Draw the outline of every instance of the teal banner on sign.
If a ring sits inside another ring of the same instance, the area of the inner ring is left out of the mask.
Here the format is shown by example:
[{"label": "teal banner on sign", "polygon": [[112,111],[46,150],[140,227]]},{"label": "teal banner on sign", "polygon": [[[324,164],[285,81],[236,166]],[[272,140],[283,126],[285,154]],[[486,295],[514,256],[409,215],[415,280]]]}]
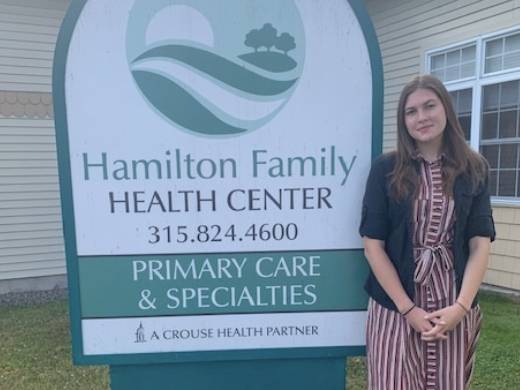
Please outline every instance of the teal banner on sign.
[{"label": "teal banner on sign", "polygon": [[[79,272],[82,292],[81,307],[84,318],[113,317],[231,313],[252,313],[354,310],[365,310],[368,299],[363,289],[364,277],[367,272],[366,261],[361,251],[331,251],[327,252],[266,253],[238,253],[210,255],[92,257],[79,258]],[[344,286],[350,286],[353,292],[348,294]]]}]

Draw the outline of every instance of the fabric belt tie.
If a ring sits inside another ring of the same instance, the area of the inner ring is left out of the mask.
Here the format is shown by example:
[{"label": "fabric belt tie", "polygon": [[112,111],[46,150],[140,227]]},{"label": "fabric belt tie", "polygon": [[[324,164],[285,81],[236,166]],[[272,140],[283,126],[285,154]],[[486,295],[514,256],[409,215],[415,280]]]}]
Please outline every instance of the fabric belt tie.
[{"label": "fabric belt tie", "polygon": [[[416,267],[414,275],[414,281],[422,286],[426,286],[431,285],[437,300],[445,298],[448,290],[448,284],[449,278],[446,276],[447,272],[439,277],[431,277],[436,263],[447,271],[451,270],[453,267],[447,245],[440,244],[442,245],[432,246],[416,247]],[[437,285],[441,282],[441,286]]]}]

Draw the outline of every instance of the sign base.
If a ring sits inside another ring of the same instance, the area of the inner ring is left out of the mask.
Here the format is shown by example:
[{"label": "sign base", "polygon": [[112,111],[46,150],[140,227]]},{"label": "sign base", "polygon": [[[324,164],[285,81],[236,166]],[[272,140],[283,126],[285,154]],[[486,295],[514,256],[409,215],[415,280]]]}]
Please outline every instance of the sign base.
[{"label": "sign base", "polygon": [[308,390],[322,389],[331,390],[342,390],[346,388],[346,358],[316,359],[253,360],[243,361],[202,362],[149,365],[118,365],[110,366],[111,390],[166,390],[200,390],[204,389],[221,390],[285,390],[289,389]]}]

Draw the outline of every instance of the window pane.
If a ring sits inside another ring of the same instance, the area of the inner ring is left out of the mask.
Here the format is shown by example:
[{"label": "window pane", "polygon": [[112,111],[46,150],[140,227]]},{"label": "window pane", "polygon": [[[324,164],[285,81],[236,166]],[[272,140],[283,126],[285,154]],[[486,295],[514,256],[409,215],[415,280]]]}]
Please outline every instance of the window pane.
[{"label": "window pane", "polygon": [[471,77],[475,75],[475,62],[470,62],[461,65],[461,78],[466,78]]},{"label": "window pane", "polygon": [[490,170],[489,177],[489,182],[488,186],[489,190],[491,196],[496,196],[497,194],[497,171],[495,170]]},{"label": "window pane", "polygon": [[498,117],[497,113],[484,113],[482,123],[482,139],[493,139],[497,138],[497,127]]},{"label": "window pane", "polygon": [[509,111],[501,111],[499,118],[499,138],[510,138],[516,136],[517,122],[517,110],[513,110]]},{"label": "window pane", "polygon": [[501,94],[500,105],[501,109],[508,108],[517,107],[519,102],[519,81],[513,81],[500,84],[501,88]]},{"label": "window pane", "polygon": [[458,113],[458,107],[459,91],[449,91],[449,95],[450,95],[455,112]]},{"label": "window pane", "polygon": [[474,77],[476,73],[476,44],[468,47],[447,51],[443,53],[429,56],[431,74],[444,81],[451,81],[466,78]]},{"label": "window pane", "polygon": [[454,65],[459,65],[460,61],[460,50],[456,50],[447,53],[447,66]]},{"label": "window pane", "polygon": [[461,58],[462,62],[474,61],[476,57],[475,58],[476,48],[475,46],[471,46],[462,49]]},{"label": "window pane", "polygon": [[519,197],[520,197],[520,170],[518,170],[517,173],[517,192],[516,196]]},{"label": "window pane", "polygon": [[508,52],[520,50],[520,34],[514,34],[516,35],[509,36],[505,38],[505,51]]},{"label": "window pane", "polygon": [[451,67],[447,67],[445,71],[445,81],[449,81],[459,79],[459,67],[457,66],[453,66]]},{"label": "window pane", "polygon": [[498,109],[499,84],[495,84],[493,85],[489,85],[484,87],[483,90],[483,110],[486,111],[494,110]]},{"label": "window pane", "polygon": [[471,112],[472,98],[472,90],[470,89],[464,89],[466,90],[461,90],[457,92],[459,93],[457,111],[460,113],[467,113]]},{"label": "window pane", "polygon": [[518,33],[510,36],[496,39],[486,42],[485,47],[485,73],[497,72],[503,70],[511,69],[520,67],[520,35]]},{"label": "window pane", "polygon": [[516,51],[518,52],[509,53],[504,56],[503,70],[504,69],[510,69],[520,67],[520,51]]},{"label": "window pane", "polygon": [[471,120],[471,116],[459,116],[458,119],[464,133],[464,136],[467,141],[471,140],[470,139]]},{"label": "window pane", "polygon": [[492,57],[494,58],[486,59],[485,64],[485,73],[489,73],[496,72],[500,71],[502,68],[502,57]]},{"label": "window pane", "polygon": [[436,55],[431,57],[431,66],[432,70],[441,68],[445,67],[445,55],[443,54],[439,54],[441,55]]},{"label": "window pane", "polygon": [[485,157],[489,164],[491,169],[494,169],[498,167],[498,145],[484,145],[486,146],[481,146],[481,152],[484,157]]},{"label": "window pane", "polygon": [[472,104],[472,88],[456,91],[451,91],[450,93],[457,118],[459,122],[464,133],[465,139],[469,141],[470,137],[471,122]]},{"label": "window pane", "polygon": [[486,54],[485,52],[486,58],[493,56],[500,55],[502,55],[503,51],[503,38],[500,38],[486,42],[485,48],[486,52]]},{"label": "window pane", "polygon": [[439,69],[441,70],[436,70],[431,72],[432,75],[436,77],[440,80],[444,81],[444,69]]},{"label": "window pane", "polygon": [[517,154],[518,148],[517,144],[507,144],[500,146],[500,169],[507,168],[517,168]]},{"label": "window pane", "polygon": [[516,182],[516,171],[500,171],[499,174],[498,192],[498,196],[515,196]]}]

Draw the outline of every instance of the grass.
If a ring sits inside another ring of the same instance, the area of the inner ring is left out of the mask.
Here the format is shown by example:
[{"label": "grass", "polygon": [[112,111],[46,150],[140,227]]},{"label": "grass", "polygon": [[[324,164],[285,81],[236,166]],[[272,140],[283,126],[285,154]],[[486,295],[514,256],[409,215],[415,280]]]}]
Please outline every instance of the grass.
[{"label": "grass", "polygon": [[39,306],[27,307],[0,307],[0,390],[89,389],[108,389],[108,371],[106,367],[73,367],[71,359],[71,345],[69,327],[67,302],[62,300]]},{"label": "grass", "polygon": [[484,315],[483,330],[477,352],[477,358],[474,378],[472,384],[472,390],[503,390],[520,389],[520,301],[515,303],[497,295],[485,294],[481,300],[481,305]]},{"label": "grass", "polygon": [[[63,389],[86,390],[109,389],[108,369],[104,367],[72,367],[67,302],[58,301],[39,306],[23,307],[0,307],[0,390],[30,390]],[[498,296],[487,293],[482,295],[481,304],[484,314],[484,324],[478,349],[476,367],[472,390],[497,390],[518,388],[518,378],[520,378],[520,303]],[[366,367],[364,358],[360,357],[348,358],[348,390],[357,390],[366,389]]]}]

